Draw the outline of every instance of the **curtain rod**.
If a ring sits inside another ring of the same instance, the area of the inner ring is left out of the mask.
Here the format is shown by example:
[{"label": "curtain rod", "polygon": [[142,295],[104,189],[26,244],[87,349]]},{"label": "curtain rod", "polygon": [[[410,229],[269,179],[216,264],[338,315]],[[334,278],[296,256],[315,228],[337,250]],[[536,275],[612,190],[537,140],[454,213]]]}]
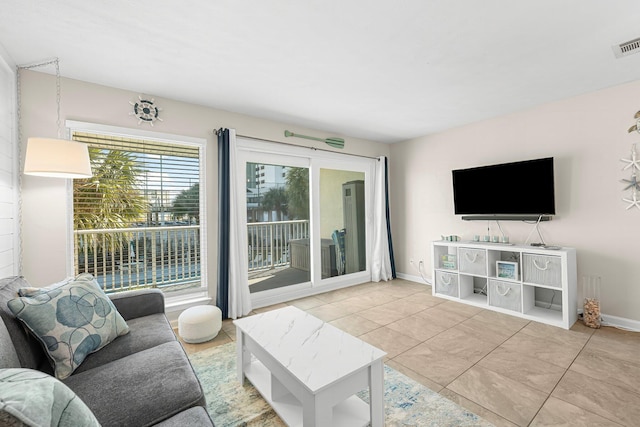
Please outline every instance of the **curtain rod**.
[{"label": "curtain rod", "polygon": [[[373,159],[379,161],[379,157],[374,157],[362,155],[346,153],[341,153],[337,151],[329,150],[321,148],[311,147],[300,145],[279,141],[271,140],[247,135],[235,134],[239,137],[249,138],[262,141],[267,142],[285,145],[294,147],[303,148],[307,148],[314,151],[320,151],[351,156]],[[217,129],[213,131],[215,135],[219,135],[219,130]]]}]

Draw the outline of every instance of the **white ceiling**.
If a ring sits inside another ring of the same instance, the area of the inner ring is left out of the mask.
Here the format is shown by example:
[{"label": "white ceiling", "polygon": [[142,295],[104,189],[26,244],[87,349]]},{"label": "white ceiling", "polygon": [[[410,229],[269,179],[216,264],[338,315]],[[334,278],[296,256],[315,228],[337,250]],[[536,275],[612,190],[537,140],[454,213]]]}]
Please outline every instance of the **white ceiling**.
[{"label": "white ceiling", "polygon": [[640,37],[640,3],[636,0],[411,0],[407,1],[357,0],[55,0],[0,0],[0,44],[18,66],[58,56],[63,76],[160,97],[164,97],[323,130],[328,136],[343,135],[383,142],[397,142],[552,101],[640,79],[640,53],[616,60],[610,46]]}]

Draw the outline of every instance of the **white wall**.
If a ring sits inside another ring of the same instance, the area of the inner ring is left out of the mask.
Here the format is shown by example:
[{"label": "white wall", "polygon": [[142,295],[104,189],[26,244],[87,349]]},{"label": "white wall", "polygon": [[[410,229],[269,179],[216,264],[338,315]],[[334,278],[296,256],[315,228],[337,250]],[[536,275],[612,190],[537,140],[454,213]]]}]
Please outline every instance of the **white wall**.
[{"label": "white wall", "polygon": [[16,218],[18,205],[17,201],[16,146],[17,133],[16,126],[16,85],[15,66],[0,47],[0,277],[15,275],[18,271],[17,258],[19,251],[19,243],[17,239],[18,222]]},{"label": "white wall", "polygon": [[[209,182],[206,192],[209,230],[208,239],[208,265],[210,289],[215,289],[217,268],[217,140],[211,131],[221,127],[235,128],[238,134],[260,138],[321,148],[331,148],[323,143],[284,137],[284,130],[320,137],[341,136],[271,121],[156,97],[154,102],[162,109],[160,116],[163,120],[151,128],[145,124],[140,126],[148,130],[184,136],[206,138],[208,142],[207,175]],[[69,236],[66,222],[70,212],[67,202],[67,188],[62,180],[24,176],[22,189],[23,207],[24,275],[33,284],[44,285],[60,279],[66,276],[66,243]],[[62,78],[61,120],[73,120],[139,129],[136,119],[128,114],[133,109],[129,103],[138,99],[138,93]],[[26,71],[22,73],[22,111],[24,140],[30,136],[56,136],[55,76],[38,72]],[[370,156],[389,155],[389,146],[345,136],[345,148],[339,152]]]},{"label": "white wall", "polygon": [[[468,240],[475,234],[485,235],[487,222],[464,222],[453,213],[451,170],[482,165],[551,156],[555,157],[556,215],[552,221],[541,225],[542,234],[548,244],[576,247],[578,259],[578,291],[581,296],[582,276],[598,275],[602,277],[602,311],[607,314],[640,321],[640,209],[626,210],[627,204],[620,199],[629,196],[620,180],[629,178],[629,171],[621,172],[624,165],[619,159],[629,156],[631,144],[637,142],[640,153],[640,134],[627,134],[627,129],[635,122],[634,115],[640,108],[640,80],[632,83],[545,105],[525,111],[469,125],[438,134],[392,145],[390,158],[391,218],[397,267],[399,272],[414,276],[419,274],[409,263],[409,259],[424,260],[427,274],[431,276],[430,241],[440,239],[441,234],[457,234]],[[516,243],[523,243],[533,226],[519,222],[501,222],[504,231]],[[499,234],[494,221],[490,234]]]}]

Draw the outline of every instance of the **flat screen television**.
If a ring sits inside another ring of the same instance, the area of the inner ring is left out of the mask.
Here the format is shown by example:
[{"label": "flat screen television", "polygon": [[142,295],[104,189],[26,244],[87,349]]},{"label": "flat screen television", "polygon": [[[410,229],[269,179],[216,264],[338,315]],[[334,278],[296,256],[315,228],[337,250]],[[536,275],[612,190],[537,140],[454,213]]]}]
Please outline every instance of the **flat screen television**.
[{"label": "flat screen television", "polygon": [[454,203],[455,214],[470,215],[505,215],[524,216],[555,215],[554,170],[554,157],[545,158],[456,170],[452,170]]}]

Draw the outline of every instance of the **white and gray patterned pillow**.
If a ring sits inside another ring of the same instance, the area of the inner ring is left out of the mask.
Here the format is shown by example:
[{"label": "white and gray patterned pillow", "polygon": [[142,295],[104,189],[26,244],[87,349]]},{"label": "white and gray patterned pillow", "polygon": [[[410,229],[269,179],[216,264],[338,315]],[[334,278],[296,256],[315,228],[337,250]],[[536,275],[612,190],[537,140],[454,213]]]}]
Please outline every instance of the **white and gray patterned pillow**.
[{"label": "white and gray patterned pillow", "polygon": [[43,345],[53,363],[56,377],[60,379],[67,378],[84,360],[87,355],[102,348],[119,336],[129,332],[128,326],[111,301],[100,288],[91,274],[83,274],[70,281],[61,282],[46,288],[23,288],[19,290],[20,297],[8,301],[8,307],[26,326]]},{"label": "white and gray patterned pillow", "polygon": [[100,425],[91,411],[79,397],[63,383],[47,374],[34,370],[22,368],[0,369],[0,425],[21,426],[91,427]]}]

